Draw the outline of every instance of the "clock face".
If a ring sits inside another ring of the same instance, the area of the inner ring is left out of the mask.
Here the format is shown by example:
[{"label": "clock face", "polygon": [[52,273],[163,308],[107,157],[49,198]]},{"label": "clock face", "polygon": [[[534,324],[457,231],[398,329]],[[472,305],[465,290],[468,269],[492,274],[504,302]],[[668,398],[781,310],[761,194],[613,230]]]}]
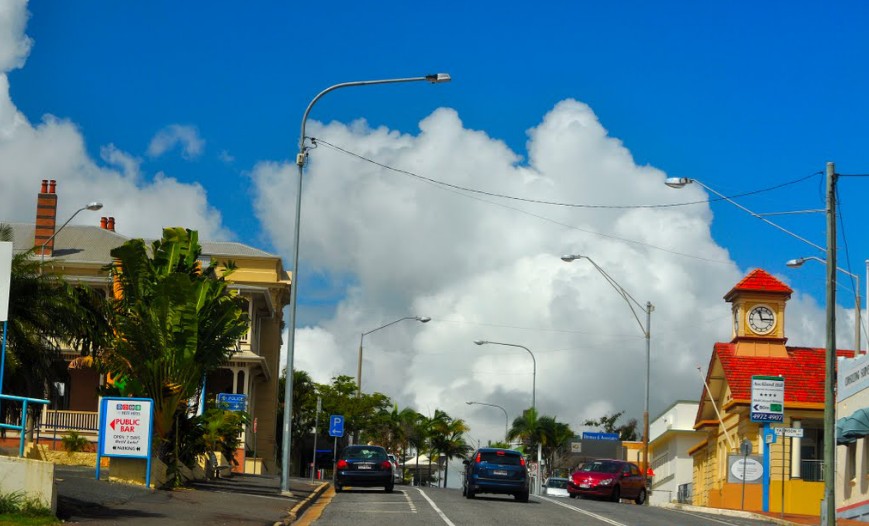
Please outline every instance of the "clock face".
[{"label": "clock face", "polygon": [[776,322],[775,314],[771,308],[765,305],[759,305],[752,308],[748,315],[748,324],[752,331],[757,334],[764,335],[770,333],[774,329]]}]

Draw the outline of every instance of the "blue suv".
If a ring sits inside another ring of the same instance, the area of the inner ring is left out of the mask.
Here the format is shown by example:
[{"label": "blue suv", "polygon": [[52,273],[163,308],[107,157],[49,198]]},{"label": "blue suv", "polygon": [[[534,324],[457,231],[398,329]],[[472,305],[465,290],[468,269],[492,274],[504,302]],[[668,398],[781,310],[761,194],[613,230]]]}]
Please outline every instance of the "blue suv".
[{"label": "blue suv", "polygon": [[520,502],[529,502],[529,482],[528,471],[524,457],[519,451],[497,448],[481,448],[474,452],[470,459],[463,462],[465,466],[463,485],[463,496],[472,500],[478,493],[511,494]]}]

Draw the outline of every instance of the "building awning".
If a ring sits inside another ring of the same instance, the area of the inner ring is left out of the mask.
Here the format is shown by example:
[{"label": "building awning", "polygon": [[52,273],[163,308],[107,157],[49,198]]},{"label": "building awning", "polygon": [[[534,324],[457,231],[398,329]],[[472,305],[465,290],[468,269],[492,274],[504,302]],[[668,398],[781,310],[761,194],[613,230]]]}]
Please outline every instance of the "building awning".
[{"label": "building awning", "polygon": [[869,408],[863,408],[856,411],[849,416],[838,420],[836,426],[836,440],[838,445],[850,444],[861,438],[869,435]]}]

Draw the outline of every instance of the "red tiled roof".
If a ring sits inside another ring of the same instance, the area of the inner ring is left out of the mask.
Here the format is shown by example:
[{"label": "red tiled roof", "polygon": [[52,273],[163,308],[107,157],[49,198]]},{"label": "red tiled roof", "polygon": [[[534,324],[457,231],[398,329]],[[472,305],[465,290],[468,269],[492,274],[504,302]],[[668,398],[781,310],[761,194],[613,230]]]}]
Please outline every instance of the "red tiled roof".
[{"label": "red tiled roof", "polygon": [[[825,349],[794,347],[786,347],[788,358],[735,356],[736,344],[730,343],[716,343],[714,351],[722,365],[727,383],[730,387],[733,399],[739,401],[751,401],[751,380],[754,375],[775,376],[783,376],[785,384],[785,402],[806,403],[824,403]],[[854,351],[838,350],[837,355],[841,357],[854,357]]]},{"label": "red tiled roof", "polygon": [[785,284],[762,269],[759,268],[752,271],[747,275],[725,295],[725,300],[729,300],[735,292],[765,292],[784,293],[789,296],[793,291]]}]

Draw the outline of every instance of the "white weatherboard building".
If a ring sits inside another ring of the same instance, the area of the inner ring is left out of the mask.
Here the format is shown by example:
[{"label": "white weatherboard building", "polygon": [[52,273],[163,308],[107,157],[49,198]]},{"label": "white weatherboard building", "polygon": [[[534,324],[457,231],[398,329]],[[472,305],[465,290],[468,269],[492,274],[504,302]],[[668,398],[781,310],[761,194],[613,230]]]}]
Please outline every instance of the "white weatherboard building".
[{"label": "white weatherboard building", "polygon": [[678,501],[680,496],[680,487],[684,497],[689,497],[693,473],[693,460],[688,451],[704,439],[705,435],[701,434],[693,429],[699,406],[698,402],[686,401],[678,401],[650,423],[650,464],[654,473],[652,480],[652,489],[649,503],[653,505]]}]

